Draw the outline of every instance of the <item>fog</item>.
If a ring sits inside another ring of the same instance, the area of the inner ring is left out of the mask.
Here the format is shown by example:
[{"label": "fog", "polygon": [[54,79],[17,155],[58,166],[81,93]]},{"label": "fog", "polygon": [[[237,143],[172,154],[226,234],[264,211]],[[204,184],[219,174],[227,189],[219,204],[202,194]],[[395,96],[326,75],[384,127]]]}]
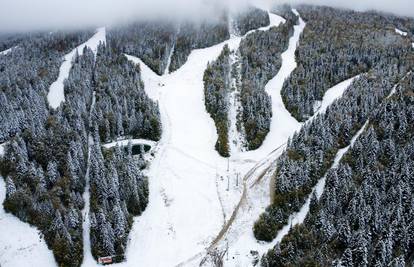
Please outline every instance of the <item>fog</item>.
[{"label": "fog", "polygon": [[275,4],[286,2],[291,4],[304,3],[334,6],[354,9],[360,11],[372,9],[407,16],[414,16],[414,0],[408,0],[327,0],[293,0],[289,1],[265,0],[0,0],[0,32],[7,32],[62,29],[69,28],[92,27],[130,21],[138,19],[171,18],[210,18],[216,16],[218,10],[229,8],[233,10],[239,10],[250,4],[265,8]]}]

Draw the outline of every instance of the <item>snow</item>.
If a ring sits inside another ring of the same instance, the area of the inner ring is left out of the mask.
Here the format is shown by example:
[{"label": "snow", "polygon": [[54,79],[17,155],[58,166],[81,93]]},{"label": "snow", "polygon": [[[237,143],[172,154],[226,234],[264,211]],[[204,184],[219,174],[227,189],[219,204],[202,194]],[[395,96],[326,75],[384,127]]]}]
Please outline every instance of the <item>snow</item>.
[{"label": "snow", "polygon": [[17,46],[13,47],[12,47],[3,51],[0,51],[0,57],[2,55],[6,55],[10,53],[13,49],[17,48]]},{"label": "snow", "polygon": [[[127,55],[128,59],[141,65],[142,77],[147,94],[159,103],[163,130],[162,137],[156,148],[156,155],[148,171],[149,181],[149,203],[147,208],[141,216],[136,218],[130,234],[130,240],[127,251],[127,261],[120,266],[172,266],[185,262],[189,259],[195,259],[204,253],[225,222],[225,217],[229,216],[223,205],[222,196],[218,194],[218,188],[223,184],[227,184],[227,160],[219,156],[214,147],[217,137],[214,122],[206,111],[204,103],[204,90],[202,78],[208,62],[216,59],[226,43],[232,50],[237,49],[242,37],[233,36],[229,40],[209,48],[193,50],[185,64],[175,72],[159,76],[150,70],[140,59]],[[266,30],[281,23],[283,19],[275,15],[271,15],[271,24],[258,30]],[[243,187],[240,176],[239,188]]]},{"label": "snow", "polygon": [[[249,252],[254,249],[260,255],[266,252],[282,239],[289,229],[288,224],[271,243],[259,242],[255,239],[252,230],[254,222],[270,203],[272,189],[269,187],[275,168],[274,162],[282,153],[289,137],[303,125],[296,121],[286,109],[282,100],[281,91],[284,82],[296,67],[295,56],[295,51],[299,41],[299,37],[305,26],[304,20],[299,19],[299,25],[295,26],[293,35],[290,39],[288,48],[282,55],[282,65],[277,75],[266,85],[265,90],[272,98],[272,118],[270,131],[260,148],[254,151],[244,152],[231,156],[230,160],[237,170],[245,174],[243,178],[248,189],[244,195],[240,192],[240,188],[233,190],[233,196],[228,196],[226,178],[219,192],[224,196],[224,203],[233,203],[233,208],[237,213],[233,222],[217,244],[218,249],[225,250],[228,246],[228,254],[225,258],[224,266],[251,266],[253,260],[258,259]],[[327,107],[339,98],[357,76],[340,83],[327,90],[315,115],[325,112]],[[291,217],[291,223],[297,223],[302,222],[306,215],[303,211]],[[234,198],[240,201],[234,204]],[[315,118],[311,117],[308,122]],[[294,14],[298,14],[295,9]]]},{"label": "snow", "polygon": [[0,157],[3,157],[5,153],[5,147],[7,144],[7,142],[0,144]]},{"label": "snow", "polygon": [[[92,266],[96,264],[91,252],[90,229],[90,219],[89,215],[90,207],[90,184],[89,180],[90,164],[91,150],[94,143],[91,131],[88,134],[88,143],[87,162],[87,166],[85,174],[85,190],[82,196],[85,202],[84,209],[83,207],[82,213],[83,223],[82,227],[83,233],[83,257],[84,257],[83,261],[82,266]],[[92,103],[89,112],[89,121],[91,120],[96,101],[96,94],[94,90],[92,97]]]},{"label": "snow", "polygon": [[156,144],[156,142],[151,140],[143,139],[126,139],[124,140],[120,140],[109,143],[104,144],[103,147],[107,148],[111,148],[116,146],[117,145],[121,147],[126,146],[131,142],[132,145],[140,144],[145,145],[149,145],[152,149]]},{"label": "snow", "polygon": [[334,101],[342,96],[346,88],[347,88],[351,85],[353,81],[359,77],[359,75],[358,75],[351,78],[341,82],[328,90],[326,92],[323,97],[322,101],[319,107],[315,113],[314,113],[313,117],[315,117],[319,114],[323,114],[327,109]]},{"label": "snow", "polygon": [[50,86],[49,91],[47,97],[50,107],[56,109],[61,103],[65,101],[64,90],[64,83],[66,79],[68,79],[70,71],[72,67],[73,62],[72,62],[76,54],[82,55],[85,47],[88,47],[96,54],[99,43],[106,43],[106,31],[104,27],[98,28],[96,32],[89,40],[75,48],[71,52],[64,56],[64,60],[59,70],[59,75],[57,80]]},{"label": "snow", "polygon": [[5,212],[2,204],[6,196],[6,186],[3,177],[0,177],[0,222],[1,226],[0,235],[0,262],[2,267],[29,266],[43,266],[41,267],[57,266],[52,253],[48,248],[43,238],[41,238],[37,229],[21,221],[13,215]]},{"label": "snow", "polygon": [[395,27],[395,31],[397,34],[401,34],[400,35],[405,37],[406,35],[407,37],[407,32],[405,32],[396,28]]}]

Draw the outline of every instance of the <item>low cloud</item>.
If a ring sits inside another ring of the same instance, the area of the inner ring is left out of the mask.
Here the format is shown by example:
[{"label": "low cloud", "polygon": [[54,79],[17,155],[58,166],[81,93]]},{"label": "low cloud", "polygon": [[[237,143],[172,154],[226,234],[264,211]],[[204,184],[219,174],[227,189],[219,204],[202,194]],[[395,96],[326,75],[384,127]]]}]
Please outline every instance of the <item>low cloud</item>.
[{"label": "low cloud", "polygon": [[218,9],[228,8],[233,9],[240,9],[249,4],[265,7],[277,3],[285,2],[293,4],[302,3],[325,5],[355,9],[361,11],[373,9],[408,16],[414,16],[414,0],[349,0],[345,1],[341,0],[295,0],[289,1],[255,0],[0,0],[0,32],[6,32],[61,29],[70,28],[92,27],[140,19],[144,20],[165,17],[175,18],[180,17],[212,17],[216,14]]}]

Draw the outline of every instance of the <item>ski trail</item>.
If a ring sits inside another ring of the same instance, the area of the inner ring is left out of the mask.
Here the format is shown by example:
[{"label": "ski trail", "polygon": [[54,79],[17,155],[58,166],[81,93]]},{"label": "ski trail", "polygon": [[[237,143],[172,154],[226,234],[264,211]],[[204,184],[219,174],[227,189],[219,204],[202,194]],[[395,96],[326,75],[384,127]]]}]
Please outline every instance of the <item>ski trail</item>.
[{"label": "ski trail", "polygon": [[[237,48],[242,37],[234,37],[222,43],[207,48],[194,50],[190,54],[186,63],[176,71],[167,75],[158,76],[148,70],[141,60],[127,55],[128,59],[140,65],[145,88],[151,98],[155,99],[159,102],[163,132],[162,137],[157,147],[157,153],[148,171],[149,181],[149,202],[148,206],[141,216],[134,218],[135,222],[131,231],[127,252],[127,261],[119,265],[126,266],[168,266],[179,264],[206,249],[223,224],[223,213],[218,196],[215,175],[226,176],[227,160],[219,156],[215,149],[215,143],[217,135],[214,123],[205,109],[203,101],[204,91],[203,76],[208,62],[216,59],[226,43],[232,49]],[[272,14],[272,21],[278,25],[282,18]],[[275,25],[269,25],[258,30],[266,30]],[[166,206],[165,199],[169,200]]]},{"label": "ski trail", "polygon": [[[225,246],[229,246],[228,253],[230,256],[228,261],[225,261],[225,265],[232,266],[247,266],[251,265],[253,260],[257,259],[257,256],[250,254],[250,250],[257,250],[259,256],[272,247],[267,243],[259,243],[253,235],[252,228],[255,221],[268,205],[270,197],[271,189],[267,185],[270,181],[275,168],[274,162],[281,154],[284,150],[288,138],[303,125],[295,120],[286,109],[282,100],[281,91],[284,82],[296,67],[295,52],[301,34],[306,24],[299,16],[299,24],[294,27],[294,34],[291,36],[287,50],[282,55],[282,66],[278,73],[273,79],[269,81],[265,88],[266,92],[272,97],[272,107],[273,115],[271,125],[271,129],[263,144],[258,150],[241,153],[232,157],[234,164],[252,159],[263,158],[246,173],[244,180],[244,190],[247,185],[249,190],[244,195],[245,189],[234,211],[233,221],[226,226],[225,232],[219,234],[220,238],[216,242],[216,246],[221,250],[226,250]],[[317,113],[322,113],[326,111],[326,108],[342,95],[345,90],[357,76],[340,83],[327,91],[322,101],[321,106]],[[246,163],[237,167],[242,169]],[[292,10],[295,14],[299,15],[296,10]]]},{"label": "ski trail", "polygon": [[3,51],[0,51],[0,56],[9,54],[13,50],[18,47],[16,46],[14,47],[12,47]]},{"label": "ski trail", "polygon": [[174,43],[171,48],[169,52],[169,53],[166,65],[164,72],[164,76],[165,75],[169,74],[169,70],[171,62],[171,59],[174,53],[175,47],[175,43]]},{"label": "ski trail", "polygon": [[[85,176],[85,190],[82,196],[85,202],[84,209],[83,207],[82,213],[83,223],[82,227],[83,233],[83,261],[82,266],[92,265],[96,263],[93,257],[91,252],[90,231],[90,178],[89,180],[90,165],[91,149],[94,144],[93,138],[91,133],[89,131],[88,136],[88,141],[87,162],[87,166]],[[95,92],[93,92],[91,107],[90,108],[88,121],[90,122],[92,117],[92,113],[96,102]]]},{"label": "ski trail", "polygon": [[98,28],[96,33],[87,41],[74,49],[69,53],[64,56],[64,60],[60,67],[59,71],[59,75],[57,80],[51,84],[47,97],[50,107],[56,109],[61,103],[65,101],[64,90],[64,83],[66,79],[68,79],[70,71],[72,67],[72,62],[76,54],[82,55],[85,47],[88,47],[92,49],[96,56],[97,49],[99,44],[106,42],[106,32],[104,27]]},{"label": "ski trail", "polygon": [[29,263],[32,266],[53,267],[57,266],[52,252],[47,246],[39,231],[34,227],[22,221],[10,213],[6,213],[2,205],[6,197],[6,185],[4,179],[0,175],[0,225],[1,223],[0,238],[1,242],[0,247],[0,262],[2,267],[28,266]]}]

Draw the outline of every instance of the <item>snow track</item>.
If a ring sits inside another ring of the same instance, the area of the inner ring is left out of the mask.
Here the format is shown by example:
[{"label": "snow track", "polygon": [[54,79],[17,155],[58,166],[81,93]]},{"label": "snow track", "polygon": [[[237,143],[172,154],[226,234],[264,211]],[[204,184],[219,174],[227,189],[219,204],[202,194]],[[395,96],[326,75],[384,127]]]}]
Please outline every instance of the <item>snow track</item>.
[{"label": "snow track", "polygon": [[106,43],[106,32],[104,27],[101,28],[98,28],[96,33],[86,42],[80,45],[74,49],[68,54],[64,56],[64,60],[59,70],[59,75],[57,80],[50,86],[49,91],[47,97],[50,107],[56,109],[61,103],[65,101],[64,90],[64,83],[66,79],[68,79],[70,71],[72,67],[72,62],[76,54],[82,55],[85,47],[89,47],[96,54],[99,43]]}]

